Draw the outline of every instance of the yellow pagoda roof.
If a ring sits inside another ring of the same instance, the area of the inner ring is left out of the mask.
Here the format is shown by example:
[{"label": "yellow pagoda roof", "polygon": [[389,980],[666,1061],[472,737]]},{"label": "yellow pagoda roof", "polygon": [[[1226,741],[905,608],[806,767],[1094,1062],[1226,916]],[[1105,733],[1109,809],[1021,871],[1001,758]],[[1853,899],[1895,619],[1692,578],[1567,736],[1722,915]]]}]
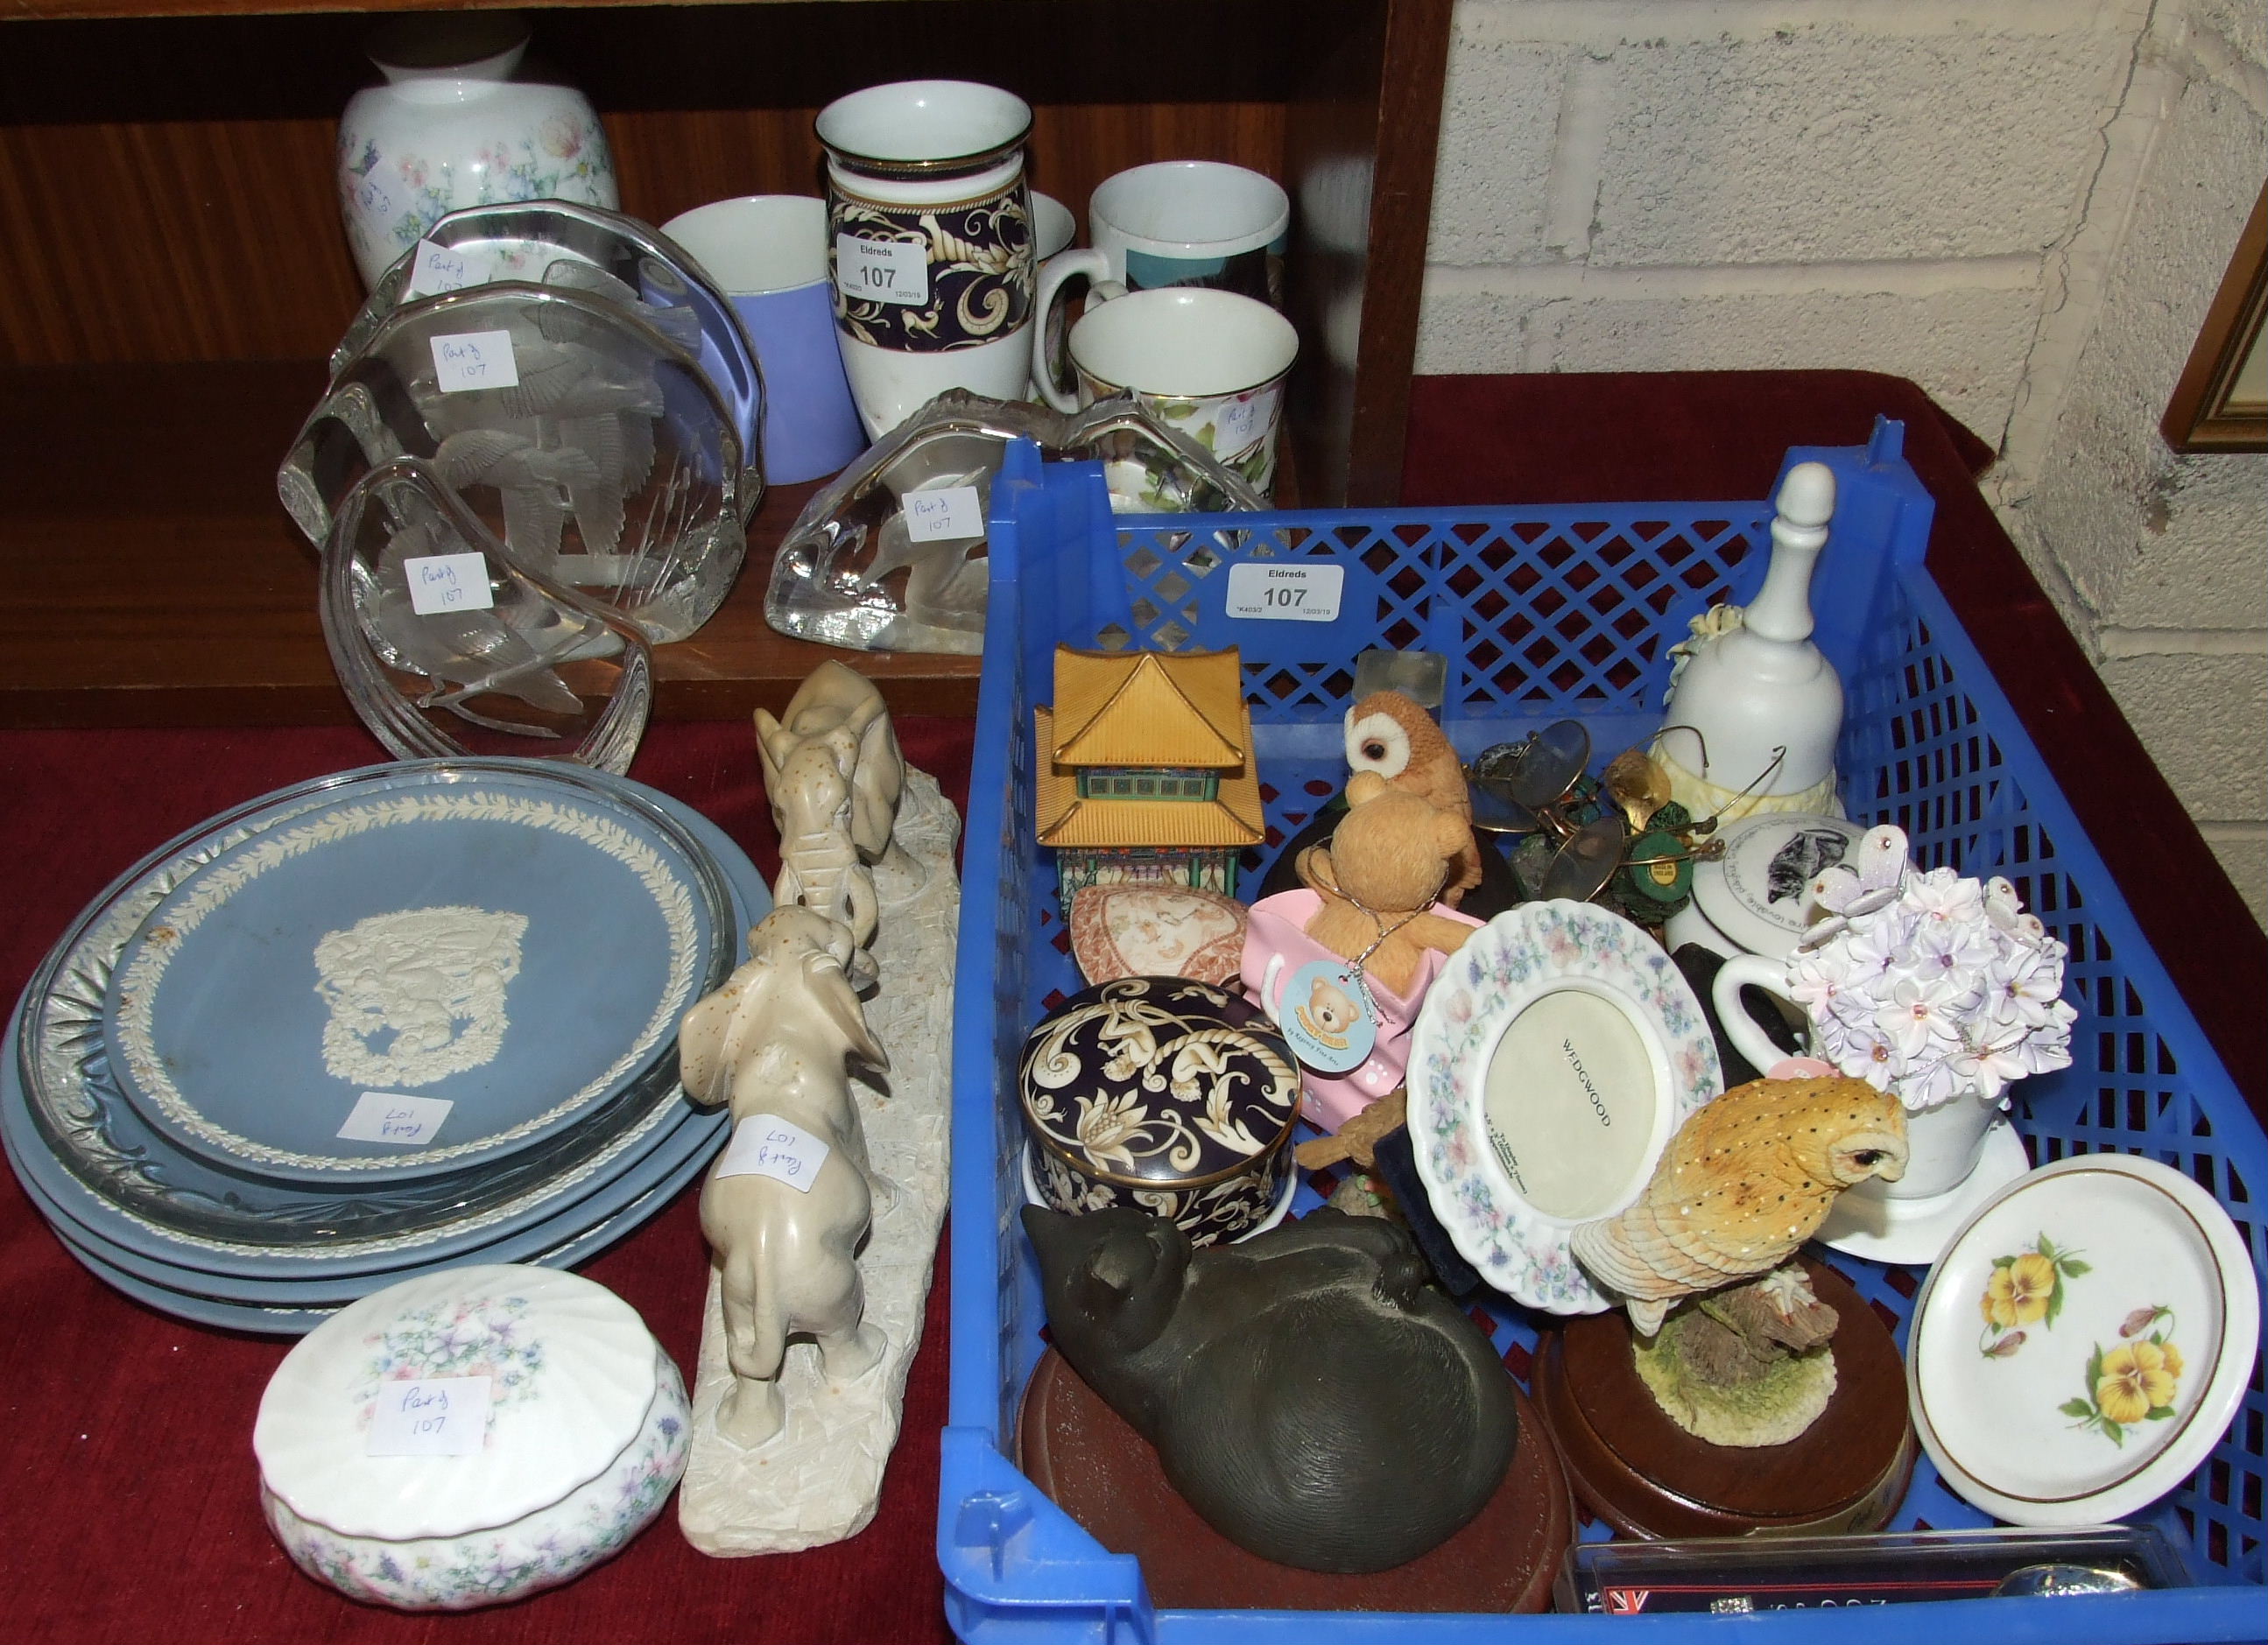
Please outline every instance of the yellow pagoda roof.
[{"label": "yellow pagoda roof", "polygon": [[1073,767],[1140,767],[1229,769],[1247,767],[1251,738],[1237,650],[1170,653],[1143,651],[1096,654],[1058,646],[1056,656],[1054,716],[1063,736],[1051,760],[1042,760],[1042,775],[1057,764]]},{"label": "yellow pagoda roof", "polygon": [[1055,740],[1055,714],[1043,706],[1035,710],[1037,764],[1036,826],[1039,841],[1048,846],[1070,848],[1238,848],[1259,843],[1264,836],[1263,813],[1256,775],[1251,766],[1217,777],[1217,798],[1208,801],[1081,797],[1076,771],[1061,761]]}]

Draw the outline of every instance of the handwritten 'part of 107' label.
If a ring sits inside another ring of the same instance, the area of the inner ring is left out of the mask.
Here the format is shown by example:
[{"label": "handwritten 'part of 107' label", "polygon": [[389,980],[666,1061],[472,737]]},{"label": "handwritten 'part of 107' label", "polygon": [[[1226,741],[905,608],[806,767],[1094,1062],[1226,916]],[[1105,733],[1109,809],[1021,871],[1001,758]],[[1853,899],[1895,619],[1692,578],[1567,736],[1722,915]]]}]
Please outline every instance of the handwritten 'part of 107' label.
[{"label": "handwritten 'part of 107' label", "polygon": [[491,253],[481,249],[444,246],[431,239],[420,239],[403,294],[405,298],[431,296],[486,283],[492,276],[495,261]]},{"label": "handwritten 'part of 107' label", "polygon": [[756,1113],[739,1120],[715,1171],[715,1176],[760,1175],[777,1179],[803,1193],[808,1193],[832,1149],[828,1142],[781,1117]]},{"label": "handwritten 'part of 107' label", "polygon": [[453,554],[411,557],[402,562],[413,613],[423,616],[493,608],[493,599],[484,554],[475,551]]},{"label": "handwritten 'part of 107' label", "polygon": [[972,540],[985,536],[986,524],[978,490],[976,487],[965,486],[909,492],[904,496],[902,512],[909,540],[915,543]]},{"label": "handwritten 'part of 107' label", "polygon": [[434,1138],[454,1105],[451,1099],[370,1091],[364,1091],[336,1135],[342,1139],[408,1147],[423,1145]]},{"label": "handwritten 'part of 107' label", "polygon": [[365,1437],[365,1455],[372,1457],[447,1457],[476,1454],[484,1445],[492,1399],[491,1377],[472,1377],[393,1380],[380,1382]]},{"label": "handwritten 'part of 107' label", "polygon": [[436,336],[429,340],[436,368],[436,386],[444,393],[518,386],[519,381],[511,332],[501,330]]}]

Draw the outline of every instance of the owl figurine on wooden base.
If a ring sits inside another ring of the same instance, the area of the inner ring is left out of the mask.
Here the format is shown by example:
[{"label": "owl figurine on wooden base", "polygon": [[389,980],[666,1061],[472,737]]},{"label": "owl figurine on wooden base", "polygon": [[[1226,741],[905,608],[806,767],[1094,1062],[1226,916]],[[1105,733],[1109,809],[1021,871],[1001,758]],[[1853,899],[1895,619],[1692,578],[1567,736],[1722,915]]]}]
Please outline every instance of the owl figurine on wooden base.
[{"label": "owl figurine on wooden base", "polygon": [[1601,1285],[1624,1301],[1635,1330],[1638,1372],[1665,1412],[1689,1431],[1716,1444],[1754,1446],[1786,1443],[1815,1421],[1835,1390],[1834,1360],[1825,1348],[1838,1317],[1818,1301],[1795,1257],[1844,1190],[1874,1177],[1897,1180],[1909,1157],[1903,1104],[1857,1078],[1830,1077],[1752,1081],[1693,1113],[1669,1143],[1644,1193],[1625,1210],[1576,1228],[1570,1244],[1578,1260]]}]

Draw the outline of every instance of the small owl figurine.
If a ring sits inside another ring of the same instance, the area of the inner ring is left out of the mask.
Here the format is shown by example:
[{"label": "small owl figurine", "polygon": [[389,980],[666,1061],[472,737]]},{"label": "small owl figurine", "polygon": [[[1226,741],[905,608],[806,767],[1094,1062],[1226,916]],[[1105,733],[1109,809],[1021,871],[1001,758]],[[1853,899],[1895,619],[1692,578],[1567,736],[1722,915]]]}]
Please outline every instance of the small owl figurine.
[{"label": "small owl figurine", "polygon": [[1640,1197],[1623,1212],[1577,1227],[1570,1242],[1575,1257],[1602,1287],[1625,1299],[1631,1323],[1642,1336],[1653,1337],[1675,1301],[1764,1274],[1787,1259],[1819,1226],[1841,1192],[1871,1178],[1898,1180],[1908,1157],[1904,1109],[1897,1098],[1876,1091],[1863,1080],[1831,1076],[1751,1083],[1727,1092],[1690,1115],[1673,1138]]},{"label": "small owl figurine", "polygon": [[1373,771],[1395,787],[1411,791],[1437,809],[1454,813],[1468,825],[1468,839],[1457,856],[1449,863],[1447,882],[1437,900],[1454,908],[1465,892],[1480,883],[1481,865],[1477,845],[1469,837],[1471,803],[1462,762],[1447,736],[1423,707],[1403,693],[1385,690],[1366,696],[1347,710],[1344,722],[1345,756],[1352,772]]}]

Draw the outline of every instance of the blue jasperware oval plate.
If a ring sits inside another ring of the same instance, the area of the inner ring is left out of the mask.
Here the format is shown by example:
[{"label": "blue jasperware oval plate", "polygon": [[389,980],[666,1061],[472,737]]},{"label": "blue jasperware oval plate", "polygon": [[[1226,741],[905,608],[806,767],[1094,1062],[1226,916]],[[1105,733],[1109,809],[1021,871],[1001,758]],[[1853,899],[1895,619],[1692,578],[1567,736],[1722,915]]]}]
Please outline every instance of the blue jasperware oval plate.
[{"label": "blue jasperware oval plate", "polygon": [[729,968],[733,940],[712,865],[672,820],[593,785],[563,782],[545,774],[443,765],[368,772],[253,833],[179,883],[127,942],[111,974],[103,1023],[113,1076],[138,1115],[169,1141],[212,1162],[269,1180],[392,1183],[465,1171],[549,1146],[633,1091],[674,1049],[677,1020]]}]

